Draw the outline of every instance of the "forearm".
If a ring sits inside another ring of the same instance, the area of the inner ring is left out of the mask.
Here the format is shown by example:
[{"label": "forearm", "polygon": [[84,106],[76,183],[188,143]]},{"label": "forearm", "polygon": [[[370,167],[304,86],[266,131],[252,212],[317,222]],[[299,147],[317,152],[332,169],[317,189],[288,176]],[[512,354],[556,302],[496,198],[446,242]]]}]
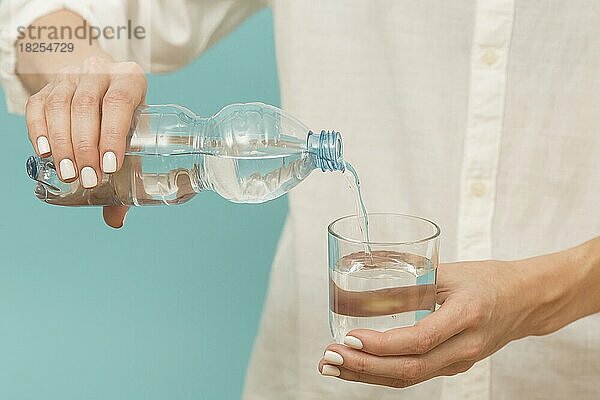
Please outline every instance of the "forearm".
[{"label": "forearm", "polygon": [[517,262],[523,269],[523,291],[524,295],[531,306],[526,329],[527,335],[542,335],[554,332],[568,324],[589,315],[600,312],[600,237],[573,248],[560,252]]},{"label": "forearm", "polygon": [[[24,37],[15,43],[17,47],[17,72],[24,86],[32,93],[39,91],[43,86],[51,80],[57,72],[66,67],[80,65],[86,59],[92,56],[99,56],[110,58],[100,47],[98,41],[94,40],[90,43],[88,39],[64,38],[60,40],[48,38],[48,28],[40,31],[36,30],[32,32],[25,31]],[[32,25],[38,27],[60,27],[67,26],[73,29],[82,25],[83,21],[82,17],[68,10],[62,10],[47,15],[38,19]],[[34,52],[20,51],[22,45],[38,43],[51,43],[73,43],[73,52]]]}]

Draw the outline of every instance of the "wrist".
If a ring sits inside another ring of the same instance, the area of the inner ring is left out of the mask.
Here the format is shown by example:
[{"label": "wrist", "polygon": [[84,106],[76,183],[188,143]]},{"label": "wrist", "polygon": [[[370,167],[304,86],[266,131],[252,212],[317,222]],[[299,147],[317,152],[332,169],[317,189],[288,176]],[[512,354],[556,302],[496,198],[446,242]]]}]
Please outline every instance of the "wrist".
[{"label": "wrist", "polygon": [[578,273],[580,283],[576,295],[578,318],[600,312],[600,236],[572,249],[576,263],[575,267]]},{"label": "wrist", "polygon": [[533,335],[537,336],[549,334],[582,317],[598,312],[600,307],[600,299],[594,299],[593,293],[597,292],[600,284],[598,274],[600,270],[600,239],[595,243],[589,242],[579,246],[560,252],[518,261],[517,265],[523,276],[521,289],[525,294],[527,301],[527,316],[524,321],[525,327],[523,336]]}]

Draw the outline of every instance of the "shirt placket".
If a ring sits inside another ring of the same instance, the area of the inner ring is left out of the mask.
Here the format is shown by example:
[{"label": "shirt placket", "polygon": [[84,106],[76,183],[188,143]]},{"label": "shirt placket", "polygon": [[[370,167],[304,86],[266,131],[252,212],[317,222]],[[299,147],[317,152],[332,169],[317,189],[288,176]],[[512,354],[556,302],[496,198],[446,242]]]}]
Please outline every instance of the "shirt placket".
[{"label": "shirt placket", "polygon": [[[467,127],[464,144],[460,191],[459,213],[457,230],[457,255],[459,260],[478,260],[492,258],[492,239],[491,235],[496,193],[496,180],[503,123],[507,73],[507,59],[513,27],[515,11],[515,0],[477,0],[476,7],[473,40],[471,55],[471,70]],[[490,400],[491,366],[490,359],[479,361],[468,373],[445,379],[443,389],[443,400]]]}]

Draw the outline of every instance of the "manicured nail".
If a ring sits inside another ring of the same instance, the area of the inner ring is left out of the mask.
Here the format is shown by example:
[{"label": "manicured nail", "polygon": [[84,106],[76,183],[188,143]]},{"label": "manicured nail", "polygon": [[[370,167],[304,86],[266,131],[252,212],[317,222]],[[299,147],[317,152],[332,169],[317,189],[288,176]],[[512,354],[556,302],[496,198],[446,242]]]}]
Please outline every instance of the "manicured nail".
[{"label": "manicured nail", "polygon": [[112,173],[116,172],[117,168],[117,162],[115,153],[109,151],[105,153],[103,157],[102,166],[103,172],[108,173]]},{"label": "manicured nail", "polygon": [[68,180],[76,177],[75,167],[74,166],[73,162],[69,159],[64,159],[59,163],[60,173],[60,174],[63,180]]},{"label": "manicured nail", "polygon": [[49,153],[50,153],[50,147],[48,139],[44,136],[40,136],[37,140],[37,145],[39,154],[42,155]]},{"label": "manicured nail", "polygon": [[344,344],[349,347],[359,350],[363,348],[363,344],[361,340],[353,336],[346,336],[343,341]]},{"label": "manicured nail", "polygon": [[344,361],[342,356],[339,354],[335,352],[328,350],[327,350],[322,358],[326,361],[334,365],[342,365]]},{"label": "manicured nail", "polygon": [[323,365],[321,374],[324,376],[332,376],[337,377],[339,376],[341,372],[340,372],[339,368],[336,367],[331,365]]},{"label": "manicured nail", "polygon": [[98,182],[97,176],[95,171],[93,168],[89,167],[84,167],[81,171],[81,182],[84,188],[92,188],[96,186]]}]

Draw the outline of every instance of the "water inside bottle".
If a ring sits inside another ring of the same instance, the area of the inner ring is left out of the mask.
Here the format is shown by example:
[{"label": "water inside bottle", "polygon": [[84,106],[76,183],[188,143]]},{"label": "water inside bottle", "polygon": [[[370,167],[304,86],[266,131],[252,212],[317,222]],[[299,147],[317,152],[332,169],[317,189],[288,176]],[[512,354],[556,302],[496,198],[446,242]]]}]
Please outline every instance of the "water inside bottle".
[{"label": "water inside bottle", "polygon": [[[286,193],[290,185],[306,176],[313,169],[302,147],[304,143],[296,141],[274,140],[258,140],[248,141],[242,146],[233,147],[222,139],[213,139],[203,145],[208,151],[199,152],[192,136],[166,136],[144,138],[134,137],[128,147],[123,165],[117,173],[105,175],[97,187],[85,190],[78,181],[68,184],[42,176],[37,179],[40,183],[36,189],[37,197],[51,204],[71,206],[82,205],[174,205],[186,202],[203,189],[209,188],[232,202],[253,203],[269,201]],[[54,165],[50,164],[45,173],[55,173]],[[64,187],[64,192],[55,189]]]},{"label": "water inside bottle", "polygon": [[404,326],[410,326],[433,311],[435,307],[435,270],[431,260],[421,256],[394,251],[374,250],[369,254],[358,252],[347,255],[338,260],[330,277],[330,324],[332,336],[340,343],[349,331],[360,328],[382,331]]}]

